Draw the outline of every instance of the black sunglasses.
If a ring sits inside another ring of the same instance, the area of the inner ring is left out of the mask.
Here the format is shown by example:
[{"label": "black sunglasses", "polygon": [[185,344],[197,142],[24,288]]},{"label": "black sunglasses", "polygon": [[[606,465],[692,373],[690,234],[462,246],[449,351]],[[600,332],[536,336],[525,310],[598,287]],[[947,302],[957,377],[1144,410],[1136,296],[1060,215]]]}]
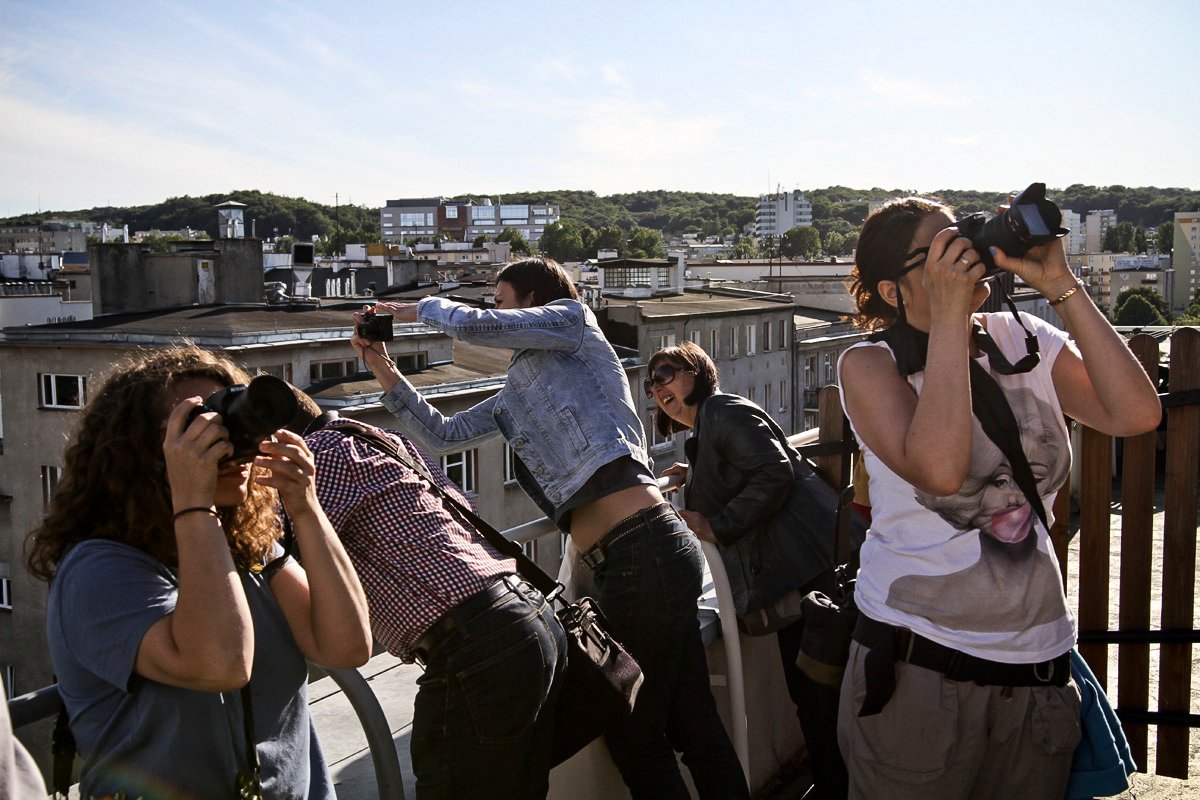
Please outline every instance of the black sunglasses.
[{"label": "black sunglasses", "polygon": [[645,394],[647,398],[653,398],[652,388],[654,385],[663,386],[671,384],[674,380],[677,374],[681,372],[686,373],[695,374],[695,370],[686,368],[678,367],[670,363],[663,363],[657,367],[651,375],[643,381],[643,386]]}]

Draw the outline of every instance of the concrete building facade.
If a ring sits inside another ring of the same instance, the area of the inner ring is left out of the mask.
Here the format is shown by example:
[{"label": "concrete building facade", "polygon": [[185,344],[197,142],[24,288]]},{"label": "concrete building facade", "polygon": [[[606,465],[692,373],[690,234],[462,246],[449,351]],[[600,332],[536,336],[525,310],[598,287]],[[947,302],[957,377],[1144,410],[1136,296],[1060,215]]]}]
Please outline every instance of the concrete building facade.
[{"label": "concrete building facade", "polygon": [[430,237],[442,233],[457,241],[472,241],[481,235],[493,239],[507,228],[517,230],[531,245],[538,242],[547,226],[560,220],[558,205],[538,203],[493,204],[490,198],[485,198],[480,204],[469,201],[451,201],[438,197],[388,200],[381,212],[381,231],[384,241],[402,243],[413,237]]},{"label": "concrete building facade", "polygon": [[778,238],[793,227],[806,227],[812,225],[812,204],[800,190],[760,195],[756,203],[755,220],[755,236],[760,239],[765,237]]},{"label": "concrete building facade", "polygon": [[1104,252],[1103,244],[1105,235],[1110,227],[1115,226],[1118,220],[1115,210],[1107,210],[1088,210],[1085,221],[1085,243],[1084,250],[1089,253],[1099,253]]},{"label": "concrete building facade", "polygon": [[1185,310],[1198,295],[1200,291],[1200,211],[1174,213],[1174,233],[1171,258],[1171,264],[1174,271],[1174,289],[1170,300],[1172,311],[1176,313]]}]

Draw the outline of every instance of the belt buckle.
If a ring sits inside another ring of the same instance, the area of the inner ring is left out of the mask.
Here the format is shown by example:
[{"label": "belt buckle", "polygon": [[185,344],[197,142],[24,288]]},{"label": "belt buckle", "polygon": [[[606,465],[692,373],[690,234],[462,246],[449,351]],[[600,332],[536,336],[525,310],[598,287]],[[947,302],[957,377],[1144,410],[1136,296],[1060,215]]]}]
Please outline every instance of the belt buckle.
[{"label": "belt buckle", "polygon": [[586,553],[582,553],[580,557],[582,562],[594,573],[605,561],[606,557],[602,548],[594,547]]},{"label": "belt buckle", "polygon": [[[1051,684],[1055,673],[1055,661],[1052,659],[1047,661],[1033,664],[1033,674],[1036,680],[1047,685]],[[1040,673],[1040,668],[1046,666],[1047,674],[1044,679]]]}]

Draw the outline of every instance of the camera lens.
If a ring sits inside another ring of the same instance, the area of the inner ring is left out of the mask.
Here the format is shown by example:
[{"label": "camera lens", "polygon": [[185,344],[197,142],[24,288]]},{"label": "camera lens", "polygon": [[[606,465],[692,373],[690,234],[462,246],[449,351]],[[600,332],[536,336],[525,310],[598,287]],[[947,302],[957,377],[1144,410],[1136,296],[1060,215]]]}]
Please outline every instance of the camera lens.
[{"label": "camera lens", "polygon": [[290,386],[280,379],[269,375],[260,375],[251,381],[247,389],[247,416],[254,418],[254,423],[247,419],[248,427],[257,428],[256,433],[266,435],[287,425],[296,415],[298,408],[295,396]]}]

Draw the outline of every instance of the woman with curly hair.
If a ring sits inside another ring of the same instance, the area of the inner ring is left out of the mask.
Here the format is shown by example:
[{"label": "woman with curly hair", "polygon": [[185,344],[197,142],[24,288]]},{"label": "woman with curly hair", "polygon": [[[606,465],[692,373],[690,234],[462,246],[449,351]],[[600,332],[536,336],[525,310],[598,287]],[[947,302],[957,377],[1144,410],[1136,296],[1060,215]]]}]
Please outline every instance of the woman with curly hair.
[{"label": "woman with curly hair", "polygon": [[[332,798],[332,785],[308,714],[306,658],[329,667],[354,667],[368,660],[371,645],[365,598],[353,568],[315,497],[313,459],[301,438],[283,430],[263,442],[253,463],[228,463],[233,450],[221,416],[199,409],[204,398],[225,387],[248,382],[249,376],[223,357],[191,345],[140,355],[115,371],[90,403],[66,452],[63,475],[44,523],[31,534],[27,562],[32,574],[51,582],[47,622],[52,659],[79,752],[85,761],[80,780],[81,796],[124,795],[144,798],[229,797],[258,771],[264,796],[274,798]],[[277,501],[286,506],[305,564],[277,557],[281,530]]]}]

